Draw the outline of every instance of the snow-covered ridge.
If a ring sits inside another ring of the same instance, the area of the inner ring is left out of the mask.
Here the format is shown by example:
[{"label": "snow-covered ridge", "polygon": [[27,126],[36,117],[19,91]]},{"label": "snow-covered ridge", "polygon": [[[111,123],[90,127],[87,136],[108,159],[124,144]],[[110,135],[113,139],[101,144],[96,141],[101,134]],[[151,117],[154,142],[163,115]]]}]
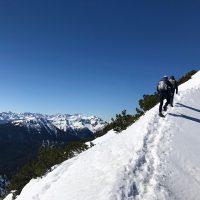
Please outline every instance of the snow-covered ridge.
[{"label": "snow-covered ridge", "polygon": [[[34,179],[27,184],[17,198],[17,200],[57,200],[84,200],[149,200],[198,200],[200,195],[200,136],[199,132],[200,122],[200,109],[199,105],[200,93],[200,71],[192,77],[193,78],[179,87],[179,94],[175,96],[174,107],[168,109],[165,119],[158,116],[158,105],[147,112],[135,123],[120,134],[116,134],[112,131],[94,141],[96,145],[75,157],[64,162],[52,171],[42,178]],[[4,200],[11,200],[11,194]]]},{"label": "snow-covered ridge", "polygon": [[87,129],[94,133],[101,129],[105,126],[105,122],[100,118],[93,116],[89,116],[89,117],[78,114],[73,115],[65,114],[46,115],[35,113],[19,113],[7,112],[3,112],[1,113],[0,114],[0,124],[10,122],[15,125],[18,126],[26,126],[29,128],[35,128],[39,130],[41,126],[41,124],[51,129],[55,129],[55,127],[63,131],[67,131],[68,129],[77,130],[88,128]]},{"label": "snow-covered ridge", "polygon": [[48,116],[47,119],[53,123],[58,129],[65,131],[70,128],[73,129],[81,129],[88,128],[90,131],[95,132],[102,129],[105,125],[105,122],[101,119],[97,117],[93,116],[88,117],[80,115],[80,114],[73,115],[60,114],[56,115]]}]

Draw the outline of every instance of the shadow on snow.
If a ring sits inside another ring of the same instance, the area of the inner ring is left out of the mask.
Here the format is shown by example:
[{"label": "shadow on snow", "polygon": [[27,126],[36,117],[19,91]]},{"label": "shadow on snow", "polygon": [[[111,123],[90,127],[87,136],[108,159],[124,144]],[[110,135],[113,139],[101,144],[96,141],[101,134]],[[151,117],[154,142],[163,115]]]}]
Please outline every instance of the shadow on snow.
[{"label": "shadow on snow", "polygon": [[198,112],[200,112],[200,109],[198,109],[185,105],[181,103],[176,103],[176,107],[184,107],[192,110]]},{"label": "shadow on snow", "polygon": [[177,114],[169,113],[169,115],[176,117],[181,117],[195,122],[200,123],[200,119],[189,116],[182,114],[181,113]]}]

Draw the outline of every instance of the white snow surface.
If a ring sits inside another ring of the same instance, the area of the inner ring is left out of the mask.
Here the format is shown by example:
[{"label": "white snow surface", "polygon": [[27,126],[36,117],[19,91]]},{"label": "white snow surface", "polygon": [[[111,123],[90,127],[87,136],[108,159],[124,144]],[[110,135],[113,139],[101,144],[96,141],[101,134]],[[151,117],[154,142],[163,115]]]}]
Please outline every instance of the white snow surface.
[{"label": "white snow surface", "polygon": [[4,199],[5,200],[13,200],[13,194],[11,193],[7,195]]},{"label": "white snow surface", "polygon": [[42,178],[31,180],[23,189],[17,200],[134,200],[196,200],[200,199],[200,103],[200,71],[192,77],[193,78],[179,87],[179,93],[175,98],[174,107],[168,109],[165,119],[158,116],[158,105],[153,108],[149,111],[136,122],[120,134],[115,134],[111,131],[106,135],[94,140],[95,146],[73,158],[62,163],[51,172],[47,174]]}]

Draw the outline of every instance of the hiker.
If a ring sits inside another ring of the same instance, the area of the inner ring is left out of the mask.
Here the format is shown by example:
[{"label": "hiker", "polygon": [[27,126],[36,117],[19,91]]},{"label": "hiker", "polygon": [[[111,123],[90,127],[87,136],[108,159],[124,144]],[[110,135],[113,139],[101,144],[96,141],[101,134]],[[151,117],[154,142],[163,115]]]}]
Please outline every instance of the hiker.
[{"label": "hiker", "polygon": [[[164,115],[162,113],[162,107],[163,107],[163,110],[166,111],[167,111],[167,107],[169,103],[170,105],[170,93],[172,90],[172,85],[169,81],[167,76],[164,76],[159,82],[157,86],[157,90],[160,96],[160,101],[159,112],[159,116],[164,117]],[[163,106],[163,102],[166,98],[166,102],[164,106],[164,108]]]},{"label": "hiker", "polygon": [[174,76],[171,76],[169,79],[170,83],[172,84],[172,88],[170,94],[170,104],[172,108],[173,106],[173,102],[175,90],[177,95],[178,93],[178,86],[177,81],[176,81]]}]

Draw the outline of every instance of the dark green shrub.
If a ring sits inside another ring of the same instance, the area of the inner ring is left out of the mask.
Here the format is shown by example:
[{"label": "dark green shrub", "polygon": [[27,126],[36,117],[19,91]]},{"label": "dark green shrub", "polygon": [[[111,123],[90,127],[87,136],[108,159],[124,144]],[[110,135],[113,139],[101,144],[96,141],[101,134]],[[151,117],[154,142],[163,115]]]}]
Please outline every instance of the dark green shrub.
[{"label": "dark green shrub", "polygon": [[191,77],[198,71],[195,70],[193,70],[189,72],[184,76],[182,77],[177,81],[178,83],[178,85],[180,85],[189,80],[190,78],[191,80]]}]

